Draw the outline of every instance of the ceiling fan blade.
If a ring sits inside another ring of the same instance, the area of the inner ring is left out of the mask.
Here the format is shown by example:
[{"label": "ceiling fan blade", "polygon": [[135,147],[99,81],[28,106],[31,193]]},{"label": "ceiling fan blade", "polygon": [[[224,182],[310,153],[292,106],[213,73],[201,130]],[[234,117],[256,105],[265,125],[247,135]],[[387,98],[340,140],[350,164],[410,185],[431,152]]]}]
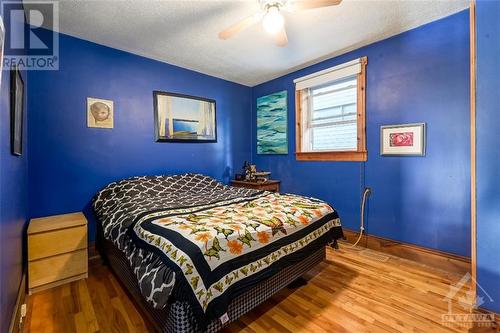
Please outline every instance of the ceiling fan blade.
[{"label": "ceiling fan blade", "polygon": [[284,27],[274,36],[276,45],[283,47],[287,45],[288,41],[288,39],[285,28]]},{"label": "ceiling fan blade", "polygon": [[232,37],[241,31],[257,23],[262,19],[263,15],[264,14],[259,12],[240,21],[232,25],[218,34],[218,37],[221,39],[226,40]]},{"label": "ceiling fan blade", "polygon": [[297,0],[292,2],[290,6],[287,8],[291,11],[298,11],[318,8],[331,6],[338,5],[343,1],[341,0]]}]

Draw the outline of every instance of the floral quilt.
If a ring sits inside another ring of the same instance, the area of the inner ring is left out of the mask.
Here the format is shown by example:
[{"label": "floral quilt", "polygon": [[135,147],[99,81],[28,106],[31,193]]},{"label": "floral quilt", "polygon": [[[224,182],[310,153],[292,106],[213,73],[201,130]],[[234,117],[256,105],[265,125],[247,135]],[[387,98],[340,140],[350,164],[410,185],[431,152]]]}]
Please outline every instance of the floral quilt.
[{"label": "floral quilt", "polygon": [[293,195],[264,192],[256,192],[250,196],[234,197],[216,202],[149,211],[138,217],[132,227],[132,237],[139,246],[148,248],[155,253],[182,279],[185,296],[192,304],[198,315],[207,321],[223,315],[232,298],[288,264],[291,259],[309,252],[324,245],[333,239],[341,236],[340,220],[334,209],[324,202],[316,199]]}]

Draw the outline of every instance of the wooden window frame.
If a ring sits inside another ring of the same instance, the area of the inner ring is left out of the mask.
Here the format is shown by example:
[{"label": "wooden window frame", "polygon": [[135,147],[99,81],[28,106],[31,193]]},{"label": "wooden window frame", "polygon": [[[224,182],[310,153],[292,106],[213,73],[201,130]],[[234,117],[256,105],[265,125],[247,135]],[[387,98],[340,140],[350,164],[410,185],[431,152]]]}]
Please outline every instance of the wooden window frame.
[{"label": "wooden window frame", "polygon": [[296,91],[295,98],[296,136],[296,160],[303,161],[367,161],[366,138],[366,73],[367,57],[361,57],[361,72],[357,76],[357,151],[324,151],[306,152],[302,151],[302,137],[303,133],[302,129],[304,125],[302,123],[302,114],[301,91]]}]

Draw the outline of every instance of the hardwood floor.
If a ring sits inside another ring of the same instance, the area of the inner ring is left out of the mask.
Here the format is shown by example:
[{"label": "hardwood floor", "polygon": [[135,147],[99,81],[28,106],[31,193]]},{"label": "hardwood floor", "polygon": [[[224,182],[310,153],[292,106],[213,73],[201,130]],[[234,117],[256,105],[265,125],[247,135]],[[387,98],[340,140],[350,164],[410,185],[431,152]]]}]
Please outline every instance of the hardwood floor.
[{"label": "hardwood floor", "polygon": [[[449,293],[451,285],[457,283],[461,277],[396,257],[387,256],[371,250],[350,249],[342,243],[339,251],[328,250],[326,260],[305,276],[309,284],[295,289],[285,289],[225,329],[225,333],[243,332],[247,333],[348,332],[480,332],[497,332],[496,328],[469,329],[465,327],[447,327],[442,325],[442,314],[447,314],[448,306],[445,296]],[[25,332],[59,332],[63,333],[78,332],[112,332],[127,333],[148,331],[140,315],[109,269],[101,264],[99,260],[92,260],[89,265],[89,278],[35,294],[30,297]],[[457,300],[465,298],[470,286],[466,286],[454,296],[452,303],[453,313],[466,313]]]}]

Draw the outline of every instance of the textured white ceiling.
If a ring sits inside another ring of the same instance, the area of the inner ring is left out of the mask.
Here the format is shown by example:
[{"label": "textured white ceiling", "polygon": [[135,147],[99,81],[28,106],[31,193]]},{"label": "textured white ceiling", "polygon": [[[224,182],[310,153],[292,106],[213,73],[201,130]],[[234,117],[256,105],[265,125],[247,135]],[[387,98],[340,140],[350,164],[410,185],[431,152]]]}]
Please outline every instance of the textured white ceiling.
[{"label": "textured white ceiling", "polygon": [[250,86],[256,85],[319,61],[402,32],[467,8],[469,0],[362,0],[344,0],[341,5],[285,15],[289,44],[283,48],[277,47],[259,24],[240,33],[228,41],[218,40],[217,33],[240,19],[252,14],[260,8],[257,0],[226,1],[199,0],[195,1],[138,1],[127,0],[123,1],[60,1],[60,32],[98,43]]}]

